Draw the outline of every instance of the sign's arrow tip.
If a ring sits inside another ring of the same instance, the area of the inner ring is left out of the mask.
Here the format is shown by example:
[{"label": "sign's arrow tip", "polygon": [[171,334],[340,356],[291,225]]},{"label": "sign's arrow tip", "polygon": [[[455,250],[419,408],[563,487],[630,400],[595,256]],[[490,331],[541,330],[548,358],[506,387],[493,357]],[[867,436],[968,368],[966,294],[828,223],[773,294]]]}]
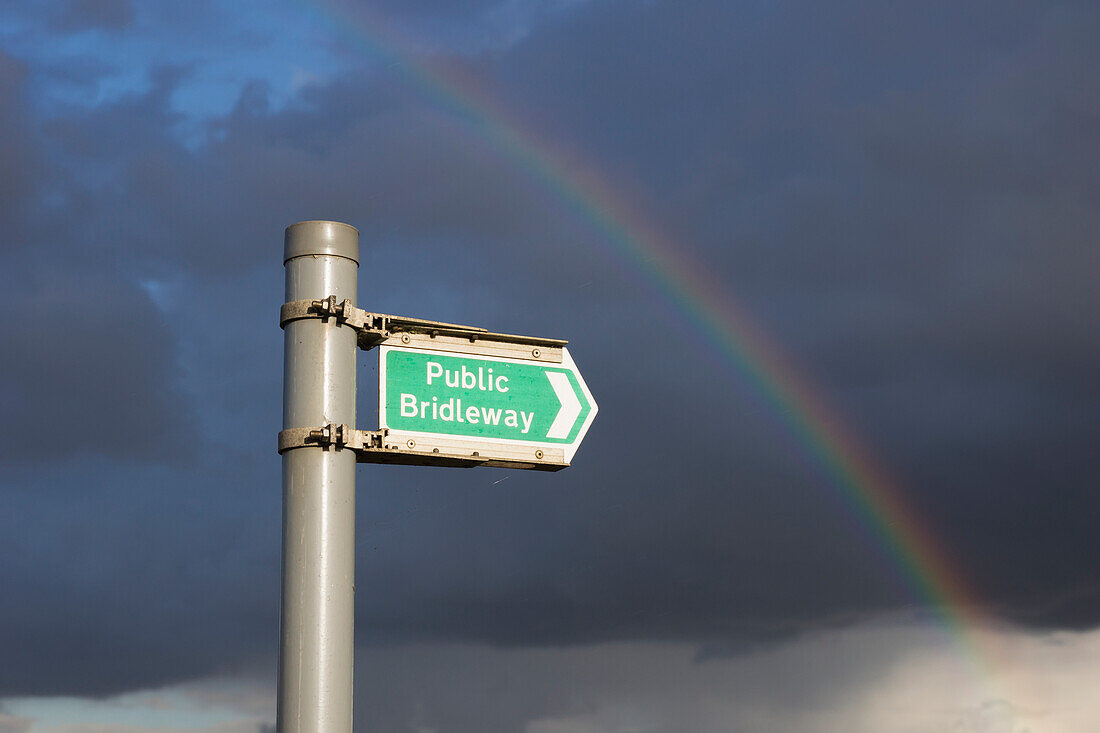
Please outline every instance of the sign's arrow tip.
[{"label": "sign's arrow tip", "polygon": [[567,438],[582,408],[580,403],[566,373],[549,371],[545,373],[561,405],[560,409],[547,433],[547,439],[563,439]]}]

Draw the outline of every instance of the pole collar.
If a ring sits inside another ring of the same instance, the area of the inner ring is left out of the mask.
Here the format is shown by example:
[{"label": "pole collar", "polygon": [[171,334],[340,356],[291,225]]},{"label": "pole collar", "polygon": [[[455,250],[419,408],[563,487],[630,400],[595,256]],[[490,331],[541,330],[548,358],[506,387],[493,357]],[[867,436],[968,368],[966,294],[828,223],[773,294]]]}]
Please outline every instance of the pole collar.
[{"label": "pole collar", "polygon": [[284,264],[295,257],[323,255],[343,257],[359,263],[359,232],[355,227],[341,222],[316,220],[296,222],[285,229],[284,250]]}]

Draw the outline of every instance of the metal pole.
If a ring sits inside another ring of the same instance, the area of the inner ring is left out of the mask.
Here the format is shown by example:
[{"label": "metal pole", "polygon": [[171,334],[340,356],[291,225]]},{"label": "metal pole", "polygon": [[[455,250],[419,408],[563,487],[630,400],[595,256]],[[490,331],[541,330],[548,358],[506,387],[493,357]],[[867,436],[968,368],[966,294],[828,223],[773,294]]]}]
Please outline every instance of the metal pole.
[{"label": "metal pole", "polygon": [[[283,531],[281,633],[277,711],[277,733],[351,733],[352,721],[354,558],[355,454],[350,450],[309,446],[294,448],[283,453]],[[340,424],[355,428],[356,366],[357,350],[355,330],[332,319],[309,318],[287,322],[284,337],[284,429]],[[285,234],[286,301],[335,297],[357,303],[358,231],[349,225],[328,221],[304,221],[287,227]]]}]

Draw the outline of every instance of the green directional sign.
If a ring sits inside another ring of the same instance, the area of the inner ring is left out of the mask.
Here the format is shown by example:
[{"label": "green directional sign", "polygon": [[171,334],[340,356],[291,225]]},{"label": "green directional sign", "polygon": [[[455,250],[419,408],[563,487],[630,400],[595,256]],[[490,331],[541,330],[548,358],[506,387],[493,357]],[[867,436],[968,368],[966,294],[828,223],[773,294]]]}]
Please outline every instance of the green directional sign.
[{"label": "green directional sign", "polygon": [[387,346],[380,348],[380,426],[415,445],[418,440],[422,449],[429,445],[443,446],[445,452],[457,446],[473,447],[482,455],[506,455],[511,458],[528,453],[539,457],[558,456],[568,464],[596,414],[598,408],[567,350],[563,348],[561,363],[543,363],[538,361]]}]

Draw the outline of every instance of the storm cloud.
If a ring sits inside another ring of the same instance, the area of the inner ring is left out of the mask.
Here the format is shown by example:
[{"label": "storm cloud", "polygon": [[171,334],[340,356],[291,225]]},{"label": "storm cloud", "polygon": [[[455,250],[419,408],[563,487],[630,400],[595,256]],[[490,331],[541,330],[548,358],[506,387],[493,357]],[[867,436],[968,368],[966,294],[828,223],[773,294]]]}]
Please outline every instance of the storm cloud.
[{"label": "storm cloud", "polygon": [[[674,257],[704,270],[782,346],[814,392],[884,465],[991,619],[1039,630],[1093,629],[1100,620],[1095,446],[1100,435],[1100,248],[1100,81],[1100,11],[1087,3],[923,3],[902,9],[855,1],[836,3],[577,2],[513,20],[507,43],[477,43],[497,2],[454,17],[443,6],[387,9],[390,22],[431,39],[418,49],[431,68],[460,69],[509,111],[536,149],[514,154],[496,130],[418,82],[407,60],[389,66],[358,43],[329,48],[335,68],[281,90],[265,75],[235,77],[229,106],[187,105],[209,77],[197,59],[152,57],[141,84],[122,84],[112,63],[88,67],[95,102],[50,91],[73,83],[19,39],[79,32],[28,14],[0,60],[0,303],[6,315],[0,330],[0,494],[9,510],[0,515],[0,695],[99,695],[218,673],[267,658],[277,638],[279,499],[274,437],[279,427],[282,227],[300,219],[337,218],[361,229],[360,306],[568,339],[601,411],[573,466],[561,474],[366,467],[359,469],[357,638],[385,655],[405,644],[484,644],[499,649],[661,641],[733,656],[819,631],[925,606],[811,450],[712,332],[694,315],[699,293],[648,274],[646,255],[611,237],[568,197],[586,189],[541,177],[539,154],[612,187],[636,214],[617,220],[630,231],[659,231]],[[371,353],[361,354],[360,425],[373,428]],[[110,13],[78,25],[116,29],[136,22]],[[170,33],[154,23],[132,33]]]}]

